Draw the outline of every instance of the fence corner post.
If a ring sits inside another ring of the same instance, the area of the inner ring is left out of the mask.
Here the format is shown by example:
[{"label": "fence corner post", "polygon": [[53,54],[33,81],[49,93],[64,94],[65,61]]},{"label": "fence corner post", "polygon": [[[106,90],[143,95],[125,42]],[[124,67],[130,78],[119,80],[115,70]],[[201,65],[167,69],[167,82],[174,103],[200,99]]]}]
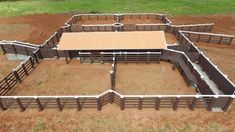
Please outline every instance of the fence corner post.
[{"label": "fence corner post", "polygon": [[120,109],[123,110],[124,110],[125,106],[125,99],[122,95],[121,97],[121,102]]},{"label": "fence corner post", "polygon": [[102,111],[101,110],[102,105],[101,107],[100,97],[98,97],[100,96],[96,97],[97,109],[98,111]]}]

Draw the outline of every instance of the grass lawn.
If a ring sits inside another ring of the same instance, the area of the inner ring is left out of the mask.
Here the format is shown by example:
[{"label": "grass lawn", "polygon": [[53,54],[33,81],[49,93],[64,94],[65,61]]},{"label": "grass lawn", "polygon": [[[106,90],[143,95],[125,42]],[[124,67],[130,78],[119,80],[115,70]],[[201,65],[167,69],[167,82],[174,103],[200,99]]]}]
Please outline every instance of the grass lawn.
[{"label": "grass lawn", "polygon": [[[19,0],[17,1],[13,0],[9,0],[1,3],[0,1],[0,17],[15,16],[34,14],[41,13],[55,13],[76,12],[80,12],[84,13],[93,12],[99,12],[103,13],[110,12],[108,13],[129,12],[152,12],[167,13],[175,15],[184,15],[188,14],[201,15],[211,14],[230,13],[235,13],[235,0]],[[5,0],[0,0],[1,1]]]}]

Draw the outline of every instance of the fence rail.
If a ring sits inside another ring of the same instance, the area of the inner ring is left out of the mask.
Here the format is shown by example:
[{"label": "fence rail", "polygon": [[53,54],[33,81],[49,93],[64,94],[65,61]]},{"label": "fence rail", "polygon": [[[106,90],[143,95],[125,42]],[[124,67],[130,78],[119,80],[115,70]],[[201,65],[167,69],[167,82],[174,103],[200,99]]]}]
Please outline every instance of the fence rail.
[{"label": "fence rail", "polygon": [[229,35],[217,34],[209,33],[197,32],[185,31],[181,31],[181,33],[183,33],[190,41],[195,42],[203,42],[210,43],[225,44],[230,45],[234,37],[235,36]]},{"label": "fence rail", "polygon": [[235,95],[122,95],[113,90],[109,90],[97,96],[0,96],[0,106],[1,110],[5,110],[15,108],[19,109],[20,111],[24,111],[28,108],[38,108],[40,112],[46,108],[58,108],[59,112],[65,108],[71,108],[79,110],[86,108],[96,108],[99,112],[103,106],[109,103],[113,103],[119,106],[121,110],[128,108],[135,108],[140,110],[144,108],[152,108],[158,110],[162,108],[171,108],[176,111],[179,108],[188,108],[192,110],[196,108],[205,108],[210,111],[214,108],[220,108],[225,111],[227,111],[230,105],[235,97]]}]

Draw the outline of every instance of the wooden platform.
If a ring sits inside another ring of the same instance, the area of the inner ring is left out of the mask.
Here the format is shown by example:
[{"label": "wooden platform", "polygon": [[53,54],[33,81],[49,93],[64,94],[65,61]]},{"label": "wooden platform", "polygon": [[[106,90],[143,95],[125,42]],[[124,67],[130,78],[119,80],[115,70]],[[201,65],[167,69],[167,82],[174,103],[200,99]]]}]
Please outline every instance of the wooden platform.
[{"label": "wooden platform", "polygon": [[115,50],[136,49],[159,49],[166,48],[166,43],[165,36],[163,31],[145,31],[139,32],[140,31],[136,32],[90,32],[70,33],[63,33],[61,39],[59,43],[58,50]]}]

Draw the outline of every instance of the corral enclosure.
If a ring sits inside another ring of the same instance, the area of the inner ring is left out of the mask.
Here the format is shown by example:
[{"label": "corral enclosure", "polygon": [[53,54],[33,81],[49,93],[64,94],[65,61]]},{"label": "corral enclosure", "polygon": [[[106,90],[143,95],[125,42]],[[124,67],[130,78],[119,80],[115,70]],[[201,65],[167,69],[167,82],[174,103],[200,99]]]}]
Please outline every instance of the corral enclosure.
[{"label": "corral enclosure", "polygon": [[15,90],[11,95],[19,95],[23,96],[28,95],[52,95],[50,96],[59,95],[96,95],[101,93],[111,88],[110,79],[110,75],[109,73],[111,69],[111,64],[80,64],[80,60],[74,60],[67,64],[66,64],[65,60],[43,60],[39,66],[33,71],[31,75],[24,80]]},{"label": "corral enclosure", "polygon": [[171,95],[178,94],[185,95],[183,94],[188,94],[192,95],[197,93],[194,91],[196,90],[191,87],[187,87],[186,83],[182,76],[181,76],[179,71],[177,69],[173,71],[172,66],[173,65],[168,62],[161,61],[160,64],[146,64],[142,63],[134,64],[136,63],[130,64],[118,63],[117,65],[116,78],[116,91],[122,94],[130,95],[134,94],[135,95]]}]

